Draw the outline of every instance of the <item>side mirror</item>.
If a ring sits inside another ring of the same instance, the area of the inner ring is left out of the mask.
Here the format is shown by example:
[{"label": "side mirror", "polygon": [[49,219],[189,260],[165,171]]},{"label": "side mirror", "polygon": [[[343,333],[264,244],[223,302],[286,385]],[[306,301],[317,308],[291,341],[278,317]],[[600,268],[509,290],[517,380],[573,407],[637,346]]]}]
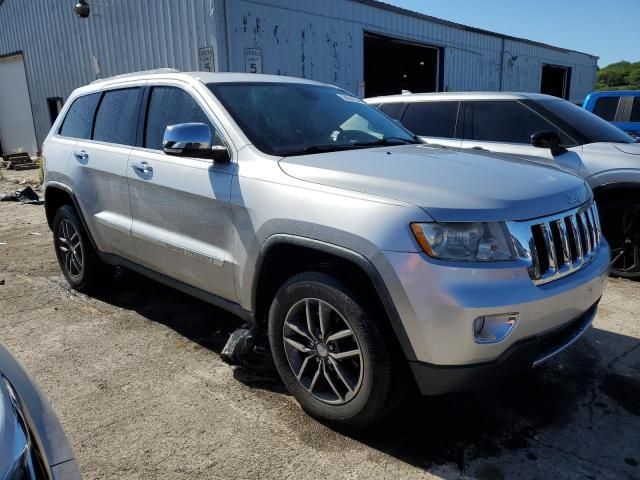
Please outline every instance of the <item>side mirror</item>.
[{"label": "side mirror", "polygon": [[559,136],[556,132],[552,131],[541,131],[535,133],[531,135],[531,143],[534,147],[541,148],[545,148],[550,149],[552,154],[558,154],[563,152],[566,150],[559,145],[561,141]]},{"label": "side mirror", "polygon": [[201,158],[211,159],[217,162],[221,162],[230,161],[229,153],[226,147],[219,145],[212,146],[212,135],[209,127],[203,123],[185,123],[167,126],[163,138],[163,150],[165,154],[177,156]]}]

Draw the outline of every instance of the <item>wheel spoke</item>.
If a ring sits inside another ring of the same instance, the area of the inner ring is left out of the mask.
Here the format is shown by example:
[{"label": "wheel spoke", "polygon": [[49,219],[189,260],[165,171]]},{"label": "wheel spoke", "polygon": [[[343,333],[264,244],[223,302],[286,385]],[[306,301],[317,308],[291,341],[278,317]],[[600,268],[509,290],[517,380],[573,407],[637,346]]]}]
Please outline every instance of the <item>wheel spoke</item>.
[{"label": "wheel spoke", "polygon": [[[611,264],[615,264],[624,254],[625,253],[624,249],[620,249],[619,253],[611,260]],[[613,252],[617,251],[617,249],[612,252],[613,255]]]},{"label": "wheel spoke", "polygon": [[348,329],[347,329],[335,333],[328,336],[326,340],[327,344],[329,342],[335,341],[352,336],[353,334],[352,330]]},{"label": "wheel spoke", "polygon": [[313,340],[308,333],[304,332],[302,329],[295,325],[291,323],[285,321],[285,325],[293,331],[301,336],[302,336],[311,342],[313,341]]},{"label": "wheel spoke", "polygon": [[319,375],[320,375],[323,363],[322,362],[318,362],[317,370],[316,371],[313,377],[310,385],[308,389],[310,393],[312,393],[318,379]]},{"label": "wheel spoke", "polygon": [[312,317],[311,301],[307,298],[305,301],[305,310],[307,326],[308,331],[314,341],[317,341],[314,331]]},{"label": "wheel spoke", "polygon": [[67,271],[67,272],[71,272],[72,255],[71,252],[67,252],[66,256],[65,257],[65,267]]},{"label": "wheel spoke", "polygon": [[338,377],[342,382],[349,392],[349,393],[353,393],[352,387],[351,387],[344,374],[342,371],[342,368],[337,361],[336,362],[333,358],[329,358],[329,362],[333,367]]},{"label": "wheel spoke", "polygon": [[296,341],[286,337],[284,339],[286,343],[287,343],[292,346],[297,350],[303,353],[311,353],[314,351],[313,350]]},{"label": "wheel spoke", "polygon": [[329,325],[331,314],[331,308],[323,302],[319,302],[319,317],[320,331],[321,339],[326,343],[327,341],[326,336]]},{"label": "wheel spoke", "polygon": [[332,358],[336,360],[341,360],[346,358],[350,358],[356,356],[360,356],[360,351],[358,350],[352,350],[348,351],[335,353],[330,352],[329,355]]},{"label": "wheel spoke", "polygon": [[311,359],[315,358],[315,354],[310,354],[312,355],[307,356],[304,360],[297,375],[296,376],[298,380],[300,380],[308,364]]},{"label": "wheel spoke", "polygon": [[81,266],[73,254],[70,255],[71,259],[71,264],[76,270],[76,274],[79,274],[81,271]]},{"label": "wheel spoke", "polygon": [[326,364],[322,361],[322,368],[324,377],[331,388],[340,401],[344,401],[343,397],[339,392],[331,379],[328,373],[326,368]]}]

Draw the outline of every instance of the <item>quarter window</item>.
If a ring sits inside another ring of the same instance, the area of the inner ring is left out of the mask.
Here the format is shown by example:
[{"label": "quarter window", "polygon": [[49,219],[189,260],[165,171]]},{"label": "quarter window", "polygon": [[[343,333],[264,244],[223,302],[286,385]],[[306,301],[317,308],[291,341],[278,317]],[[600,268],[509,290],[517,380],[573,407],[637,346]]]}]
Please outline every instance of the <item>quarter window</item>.
[{"label": "quarter window", "polygon": [[[184,123],[203,123],[208,126],[213,134],[215,130],[209,119],[195,100],[185,91],[176,87],[153,87],[150,96],[145,131],[144,147],[153,149],[161,150],[164,133],[167,126]],[[217,136],[213,139],[215,144],[221,144]]]},{"label": "quarter window", "polygon": [[597,99],[594,107],[593,113],[597,115],[605,120],[610,121],[614,121],[615,119],[618,106],[620,100],[620,96],[608,96],[606,97],[602,97]]},{"label": "quarter window", "polygon": [[414,133],[420,136],[447,138],[455,138],[457,116],[458,112],[459,102],[448,101],[450,102],[433,102],[409,103],[402,120],[404,126]]},{"label": "quarter window", "polygon": [[471,140],[525,144],[530,144],[531,134],[541,131],[554,131],[559,134],[563,145],[575,143],[562,132],[552,124],[535,112],[516,101],[485,101],[483,102],[474,102],[471,111],[471,129],[465,129],[464,138]]},{"label": "quarter window", "polygon": [[139,107],[138,100],[140,88],[127,88],[129,89],[110,90],[105,92],[102,100],[99,105],[94,128],[93,139],[98,141],[131,146],[135,144]]},{"label": "quarter window", "polygon": [[100,93],[96,93],[83,96],[76,99],[71,106],[68,111],[59,132],[61,136],[83,139],[89,139],[91,135],[91,131],[96,107],[100,97]]}]

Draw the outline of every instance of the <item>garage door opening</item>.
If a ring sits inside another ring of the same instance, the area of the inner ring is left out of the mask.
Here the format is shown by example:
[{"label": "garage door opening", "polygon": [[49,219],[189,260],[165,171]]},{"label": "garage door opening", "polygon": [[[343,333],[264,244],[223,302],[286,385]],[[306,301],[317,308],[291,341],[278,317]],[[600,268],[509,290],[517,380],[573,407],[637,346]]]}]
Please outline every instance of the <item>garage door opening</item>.
[{"label": "garage door opening", "polygon": [[32,155],[37,152],[37,146],[32,112],[23,58],[21,54],[8,56],[0,57],[0,143],[5,154],[16,152],[26,152]]},{"label": "garage door opening", "polygon": [[364,69],[365,93],[367,97],[394,94],[399,94],[403,90],[408,90],[415,93],[430,92],[435,92],[440,90],[441,63],[442,55],[439,48],[412,43],[378,35],[365,33],[364,38]]},{"label": "garage door opening", "polygon": [[571,68],[567,67],[552,65],[543,65],[542,70],[541,93],[554,96],[568,100],[570,92],[570,88]]}]

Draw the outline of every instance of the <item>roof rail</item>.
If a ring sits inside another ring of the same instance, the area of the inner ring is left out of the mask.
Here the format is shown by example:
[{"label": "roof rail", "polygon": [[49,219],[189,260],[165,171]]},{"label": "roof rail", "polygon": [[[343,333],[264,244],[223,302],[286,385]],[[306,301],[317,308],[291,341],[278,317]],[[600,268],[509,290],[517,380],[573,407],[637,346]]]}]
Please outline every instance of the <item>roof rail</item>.
[{"label": "roof rail", "polygon": [[172,68],[159,68],[155,69],[133,72],[112,76],[104,78],[97,79],[91,82],[91,84],[105,81],[109,80],[125,78],[136,76],[145,75],[157,74],[168,73],[180,73],[180,70]]}]

